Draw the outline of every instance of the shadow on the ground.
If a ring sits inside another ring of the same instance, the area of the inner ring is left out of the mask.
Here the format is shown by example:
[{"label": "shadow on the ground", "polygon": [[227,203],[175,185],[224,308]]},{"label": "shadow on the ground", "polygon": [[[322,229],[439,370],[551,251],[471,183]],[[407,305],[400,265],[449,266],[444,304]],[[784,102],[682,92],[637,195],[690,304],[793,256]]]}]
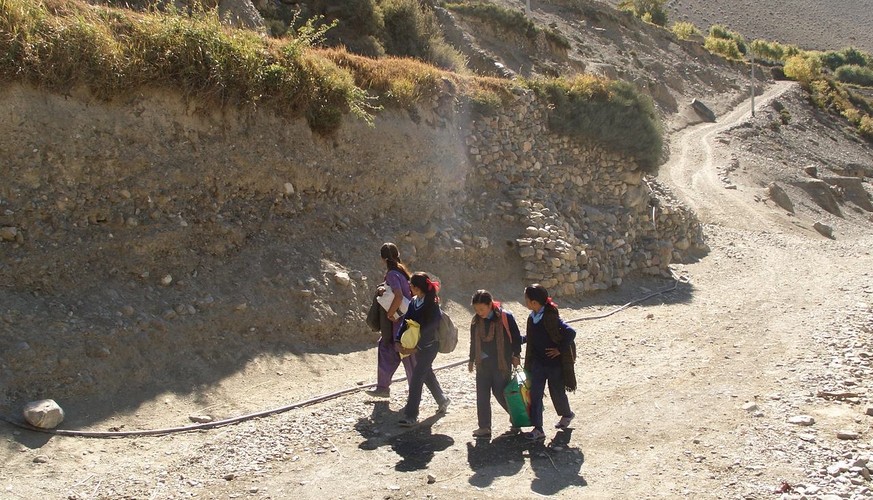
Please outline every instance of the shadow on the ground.
[{"label": "shadow on the ground", "polygon": [[[261,295],[244,303],[235,291],[221,290],[209,283],[193,289],[151,289],[145,298],[136,296],[138,289],[110,281],[100,290],[89,289],[80,300],[84,304],[122,303],[137,304],[136,312],[129,319],[121,312],[115,315],[99,315],[95,308],[60,306],[76,302],[68,296],[51,295],[27,301],[24,293],[0,293],[8,310],[29,310],[26,325],[0,321],[0,367],[13,358],[47,370],[33,369],[31,375],[9,371],[0,372],[0,378],[11,373],[18,377],[0,384],[0,414],[11,416],[28,400],[49,397],[56,400],[67,412],[64,429],[88,429],[115,415],[131,412],[144,403],[166,395],[183,395],[202,409],[216,404],[215,387],[227,377],[250,369],[253,381],[282,378],[284,360],[295,358],[306,371],[295,374],[301,394],[288,394],[288,399],[305,397],[306,379],[320,377],[331,369],[325,358],[374,349],[377,335],[362,323],[350,334],[337,334],[342,341],[313,341],[308,332],[292,327],[300,318],[266,309],[279,307],[267,299],[274,289],[258,290]],[[464,324],[472,314],[468,301],[477,288],[488,288],[514,312],[522,325],[527,312],[521,302],[525,285],[520,276],[498,278],[473,274],[465,280],[448,278],[443,300],[456,317],[455,324]],[[576,298],[558,298],[564,318],[570,321],[580,315],[596,315],[655,291],[669,287],[674,283],[664,278],[643,277],[626,280],[622,287]],[[214,292],[216,301],[193,314],[186,313],[171,320],[152,313],[165,309],[169,311],[182,300],[181,295],[201,296],[200,289]],[[641,303],[641,307],[690,301],[694,287],[681,283],[676,289]],[[228,403],[229,413],[214,416],[224,418],[261,408],[237,408]],[[149,422],[129,422],[126,431],[151,428]],[[460,347],[448,360],[460,360],[465,352],[463,339]],[[46,338],[41,332],[53,332],[55,340]],[[189,423],[185,420],[171,425]]]},{"label": "shadow on the ground", "polygon": [[491,440],[484,438],[467,443],[467,458],[470,469],[475,473],[468,479],[471,485],[480,488],[489,487],[497,477],[511,476],[517,474],[522,468],[524,464],[523,452],[528,444],[520,435],[503,434]]},{"label": "shadow on the ground", "polygon": [[532,446],[529,452],[531,468],[534,472],[535,476],[531,484],[531,491],[541,495],[550,496],[556,494],[569,487],[575,486],[584,487],[588,485],[584,477],[579,474],[584,461],[584,455],[579,448],[570,446],[572,429],[565,429],[557,432],[554,438],[545,446],[541,443]]},{"label": "shadow on the ground", "polygon": [[383,446],[390,446],[394,452],[401,458],[395,466],[395,470],[402,472],[408,472],[426,469],[436,453],[447,449],[454,444],[454,439],[447,435],[433,433],[432,426],[445,415],[437,414],[420,421],[414,428],[406,430],[398,428],[397,432],[385,433],[378,430],[378,426],[387,422],[396,423],[400,416],[389,409],[389,403],[385,401],[378,401],[373,404],[373,409],[370,416],[360,418],[354,427],[365,439],[358,447],[363,450],[371,451]]},{"label": "shadow on the ground", "polygon": [[[529,458],[531,468],[536,475],[531,484],[531,492],[548,496],[557,494],[571,486],[586,487],[588,482],[579,474],[585,457],[578,447],[570,446],[572,429],[558,431],[547,445],[542,442],[530,442],[520,435],[504,434],[497,437],[492,440],[480,439],[467,443],[468,464],[474,473],[469,479],[470,485],[480,488],[490,487],[498,477],[506,477],[518,474],[524,467],[525,458]],[[521,497],[521,492],[516,492]]]}]

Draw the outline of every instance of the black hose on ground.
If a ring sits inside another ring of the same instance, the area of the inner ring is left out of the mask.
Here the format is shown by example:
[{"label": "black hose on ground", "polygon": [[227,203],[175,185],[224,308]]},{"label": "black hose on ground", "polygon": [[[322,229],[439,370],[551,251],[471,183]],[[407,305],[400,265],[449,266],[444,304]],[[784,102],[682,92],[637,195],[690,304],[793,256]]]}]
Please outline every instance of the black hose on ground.
[{"label": "black hose on ground", "polygon": [[631,301],[609,312],[598,315],[576,318],[569,320],[565,320],[566,323],[571,323],[590,320],[601,319],[608,317],[617,313],[634,305],[641,303],[654,297],[660,295],[674,291],[680,283],[689,283],[688,277],[678,276],[671,270],[671,272],[674,282],[672,286],[656,292],[651,293],[642,298]]},{"label": "black hose on ground", "polygon": [[[332,399],[377,386],[376,383],[345,389],[281,407],[257,412],[222,420],[185,426],[158,429],[131,431],[85,431],[54,429],[45,429],[32,426],[24,422],[0,414],[0,419],[14,426],[27,430],[61,436],[96,438],[134,437],[143,436],[159,436],[168,434],[210,429],[234,424],[253,419],[281,413]],[[677,276],[673,273],[674,282],[672,286],[627,303],[613,310],[603,314],[566,320],[567,323],[606,318],[636,304],[643,302],[661,294],[668,293],[676,289],[680,283],[688,283],[688,278]],[[468,363],[469,360],[465,359],[434,368],[435,372]],[[400,382],[406,380],[406,377],[398,377],[391,382]]]},{"label": "black hose on ground", "polygon": [[[85,431],[54,429],[45,429],[32,426],[24,422],[16,420],[0,414],[0,419],[14,426],[27,430],[61,436],[96,438],[108,438],[146,436],[155,436],[209,429],[234,424],[253,419],[281,413],[332,399],[376,386],[375,383],[366,385],[354,387],[319,396],[303,401],[280,407],[222,420],[185,426],[160,429],[129,431]],[[437,371],[465,364],[469,361],[463,360],[434,368]],[[392,380],[394,382],[406,381],[406,377],[400,377]]]}]

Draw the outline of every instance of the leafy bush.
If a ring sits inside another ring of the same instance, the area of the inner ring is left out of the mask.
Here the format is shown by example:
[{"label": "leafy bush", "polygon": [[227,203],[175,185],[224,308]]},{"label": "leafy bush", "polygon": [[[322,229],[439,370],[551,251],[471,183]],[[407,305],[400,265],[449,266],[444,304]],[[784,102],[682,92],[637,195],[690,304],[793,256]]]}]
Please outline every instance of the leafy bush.
[{"label": "leafy bush", "polygon": [[704,47],[709,51],[729,59],[742,59],[742,55],[736,41],[730,39],[720,38],[711,35],[705,38]]},{"label": "leafy bush", "polygon": [[566,50],[571,47],[570,42],[557,30],[550,28],[543,29],[538,27],[521,11],[506,8],[496,4],[479,2],[457,2],[453,3],[447,3],[443,6],[458,13],[479,19],[483,21],[493,23],[508,32],[520,35],[534,41],[541,32],[546,40],[553,45]]},{"label": "leafy bush", "polygon": [[503,7],[494,3],[474,2],[445,3],[445,8],[467,16],[474,17],[487,22],[491,22],[499,26],[506,31],[518,34],[533,40],[535,39],[539,31],[536,26],[523,12]]},{"label": "leafy bush", "polygon": [[819,78],[809,83],[808,87],[811,101],[818,107],[824,110],[839,114],[848,120],[857,130],[861,136],[873,143],[873,129],[871,131],[873,106],[863,98],[856,99],[843,87],[838,82],[825,78]]},{"label": "leafy bush", "polygon": [[[709,35],[707,38],[721,39],[724,40],[733,41],[738,52],[742,55],[747,53],[746,43],[744,37],[738,33],[727,28],[725,26],[716,24],[710,27]],[[715,46],[725,46],[722,44],[718,43],[714,43]]]},{"label": "leafy bush", "polygon": [[660,26],[665,26],[668,20],[667,15],[663,8],[667,0],[622,0],[618,5],[618,9],[630,12],[645,21]]},{"label": "leafy bush", "polygon": [[835,72],[835,76],[839,81],[869,87],[873,87],[873,69],[864,66],[854,65],[845,65],[839,67]]},{"label": "leafy bush", "polygon": [[821,77],[821,63],[818,58],[807,55],[796,55],[787,59],[784,66],[784,72],[787,77],[797,81],[808,88],[811,82]]},{"label": "leafy bush", "polygon": [[839,67],[848,65],[867,66],[873,65],[873,56],[865,52],[853,47],[848,47],[838,51],[831,51],[820,53],[819,57],[824,65],[832,71],[836,71]]},{"label": "leafy bush", "polygon": [[687,22],[677,22],[672,26],[671,30],[676,37],[683,40],[687,40],[695,35],[700,35],[701,33],[693,23]]},{"label": "leafy bush", "polygon": [[792,45],[784,45],[774,41],[768,41],[757,39],[749,43],[749,49],[757,59],[774,63],[782,61],[801,53],[800,49]]},{"label": "leafy bush", "polygon": [[873,118],[869,115],[864,115],[861,119],[858,127],[859,133],[869,141],[873,142]]},{"label": "leafy bush", "polygon": [[540,79],[524,82],[539,95],[549,101],[552,110],[549,117],[549,125],[552,130],[562,134],[580,137],[603,143],[612,148],[629,153],[636,158],[642,168],[651,171],[658,165],[663,145],[662,128],[651,98],[641,93],[629,83],[622,81],[613,81],[589,75],[581,75],[571,79]]},{"label": "leafy bush", "polygon": [[382,3],[381,8],[384,21],[384,41],[386,52],[391,55],[416,58],[436,65],[442,68],[455,71],[462,71],[466,66],[466,61],[463,56],[449,45],[443,38],[442,31],[432,10],[415,0],[387,0]]}]

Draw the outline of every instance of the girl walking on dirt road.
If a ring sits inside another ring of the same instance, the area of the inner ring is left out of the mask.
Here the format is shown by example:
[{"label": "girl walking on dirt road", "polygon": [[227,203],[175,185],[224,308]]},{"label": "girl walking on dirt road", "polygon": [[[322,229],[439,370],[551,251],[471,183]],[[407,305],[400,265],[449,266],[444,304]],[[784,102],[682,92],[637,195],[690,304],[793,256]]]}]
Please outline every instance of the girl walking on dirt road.
[{"label": "girl walking on dirt road", "polygon": [[376,294],[380,296],[389,289],[393,292],[393,300],[385,312],[385,316],[382,320],[381,336],[378,343],[377,372],[377,385],[375,389],[365,393],[373,397],[389,397],[391,380],[402,361],[408,381],[411,379],[416,360],[415,356],[408,356],[401,360],[399,353],[400,345],[398,341],[400,330],[405,323],[399,308],[404,299],[411,300],[412,296],[409,284],[410,273],[401,261],[399,250],[394,243],[387,242],[382,245],[380,252],[381,259],[385,263],[387,270],[384,281],[384,288],[380,287]]},{"label": "girl walking on dirt road", "polygon": [[562,417],[554,427],[560,429],[567,428],[575,416],[570,407],[565,389],[573,391],[577,388],[574,370],[575,354],[575,331],[564,323],[560,318],[556,304],[552,301],[546,288],[538,284],[532,284],[525,289],[525,304],[531,312],[527,321],[526,332],[527,343],[524,364],[524,368],[531,378],[530,395],[530,418],[534,429],[524,435],[531,440],[542,440],[546,437],[543,428],[543,399],[546,382],[548,385],[550,396],[556,411]]},{"label": "girl walking on dirt road", "polygon": [[[470,330],[470,354],[468,368],[470,372],[476,369],[476,396],[478,428],[472,432],[474,437],[486,437],[491,435],[491,394],[493,394],[499,405],[508,412],[504,391],[509,381],[512,368],[520,365],[521,337],[517,323],[511,312],[502,308],[499,302],[493,300],[491,293],[485,290],[478,290],[473,296],[471,301],[475,314],[472,319]],[[518,433],[519,428],[512,426],[509,432]]]},{"label": "girl walking on dirt road", "polygon": [[411,348],[399,347],[402,354],[413,354],[417,357],[415,366],[410,377],[408,399],[403,411],[404,417],[398,422],[400,426],[409,427],[417,424],[423,387],[425,384],[438,404],[438,413],[445,413],[450,401],[444,394],[433,370],[433,363],[439,350],[439,344],[437,333],[442,315],[437,299],[439,283],[432,281],[426,273],[416,271],[410,279],[410,288],[414,297],[404,319],[416,321],[420,326],[420,338],[416,347]]}]

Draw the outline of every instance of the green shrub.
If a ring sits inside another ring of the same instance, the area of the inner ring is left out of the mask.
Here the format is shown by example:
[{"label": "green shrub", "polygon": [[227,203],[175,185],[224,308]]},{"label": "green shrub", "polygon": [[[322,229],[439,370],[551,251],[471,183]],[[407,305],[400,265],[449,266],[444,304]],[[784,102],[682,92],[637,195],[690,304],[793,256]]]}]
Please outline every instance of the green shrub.
[{"label": "green shrub", "polygon": [[493,23],[497,25],[508,32],[515,33],[533,40],[535,39],[539,31],[534,23],[522,12],[518,10],[509,9],[493,3],[474,2],[445,3],[445,8],[467,16],[474,17],[483,21]]},{"label": "green shrub", "polygon": [[[725,26],[716,24],[710,27],[709,35],[707,38],[719,39],[733,41],[738,52],[742,55],[746,54],[748,50],[746,44],[744,37],[738,33],[727,28]],[[723,46],[723,44],[717,43],[713,44],[717,46]],[[711,51],[717,53],[717,51]]]},{"label": "green shrub", "polygon": [[619,9],[632,13],[646,22],[661,26],[666,26],[668,18],[666,13],[663,8],[667,0],[622,0],[618,5]]},{"label": "green shrub", "polygon": [[148,86],[173,88],[190,97],[223,105],[265,103],[293,116],[305,116],[313,129],[322,132],[334,129],[346,112],[367,120],[372,120],[367,93],[355,85],[352,74],[313,52],[312,45],[322,38],[328,26],[317,28],[310,22],[283,42],[271,42],[250,31],[230,29],[221,25],[215,10],[193,12],[189,15],[176,15],[172,11],[139,14],[124,10],[93,7],[76,1],[52,2],[52,11],[45,4],[27,0],[0,0],[0,73],[4,78],[24,81],[56,91],[65,91],[83,84],[95,95],[106,98],[122,94],[132,88]]},{"label": "green shrub", "polygon": [[742,54],[735,40],[722,38],[711,35],[705,38],[704,47],[709,51],[729,59],[742,59]]},{"label": "green shrub", "polygon": [[[825,78],[819,78],[811,81],[808,85],[811,100],[817,107],[842,116],[855,126],[860,135],[868,140],[873,141],[873,135],[871,130],[873,106],[863,98],[855,98],[838,82]],[[813,59],[820,63],[818,58]]]},{"label": "green shrub", "polygon": [[431,9],[421,4],[416,0],[385,0],[381,5],[384,22],[384,44],[387,53],[391,55],[416,58],[431,63],[448,70],[461,71],[466,67],[466,59],[444,40],[441,29],[435,15]]},{"label": "green shrub", "polygon": [[841,82],[854,84],[862,86],[873,87],[873,69],[864,66],[854,65],[845,65],[837,68],[835,72],[835,77]]},{"label": "green shrub", "polygon": [[534,41],[541,32],[546,40],[554,46],[567,50],[571,47],[570,42],[557,30],[550,28],[543,29],[536,26],[523,12],[503,7],[494,3],[471,2],[444,3],[444,7],[460,14],[476,18],[485,22],[493,23],[507,32],[514,33]]},{"label": "green shrub", "polygon": [[838,51],[832,51],[824,52],[819,54],[822,64],[832,71],[836,71],[839,67],[848,65],[867,66],[873,65],[873,56],[865,52],[853,47],[848,47]]},{"label": "green shrub", "polygon": [[864,115],[861,119],[859,124],[858,129],[861,135],[869,141],[873,142],[873,118],[869,115]]},{"label": "green shrub", "polygon": [[502,106],[502,100],[498,94],[492,90],[488,89],[481,89],[474,92],[470,97],[470,102],[472,110],[475,114],[488,116],[497,112]]},{"label": "green shrub", "polygon": [[676,37],[683,40],[687,40],[696,35],[701,35],[701,33],[693,23],[687,22],[677,22],[672,26],[671,30]]},{"label": "green shrub", "polygon": [[796,55],[787,59],[784,66],[784,72],[787,77],[797,81],[805,86],[809,86],[811,82],[821,77],[821,63],[819,59],[815,57],[806,55]]},{"label": "green shrub", "polygon": [[799,49],[794,46],[780,44],[779,42],[757,39],[749,43],[748,49],[757,59],[774,63],[779,62],[799,53]]},{"label": "green shrub", "polygon": [[530,80],[524,83],[540,96],[548,100],[550,107],[549,126],[553,131],[602,143],[616,150],[625,152],[635,157],[642,168],[651,171],[655,169],[660,159],[663,145],[662,128],[651,98],[641,93],[629,83],[622,81],[612,81],[589,75],[581,75],[571,79],[562,78]]}]

